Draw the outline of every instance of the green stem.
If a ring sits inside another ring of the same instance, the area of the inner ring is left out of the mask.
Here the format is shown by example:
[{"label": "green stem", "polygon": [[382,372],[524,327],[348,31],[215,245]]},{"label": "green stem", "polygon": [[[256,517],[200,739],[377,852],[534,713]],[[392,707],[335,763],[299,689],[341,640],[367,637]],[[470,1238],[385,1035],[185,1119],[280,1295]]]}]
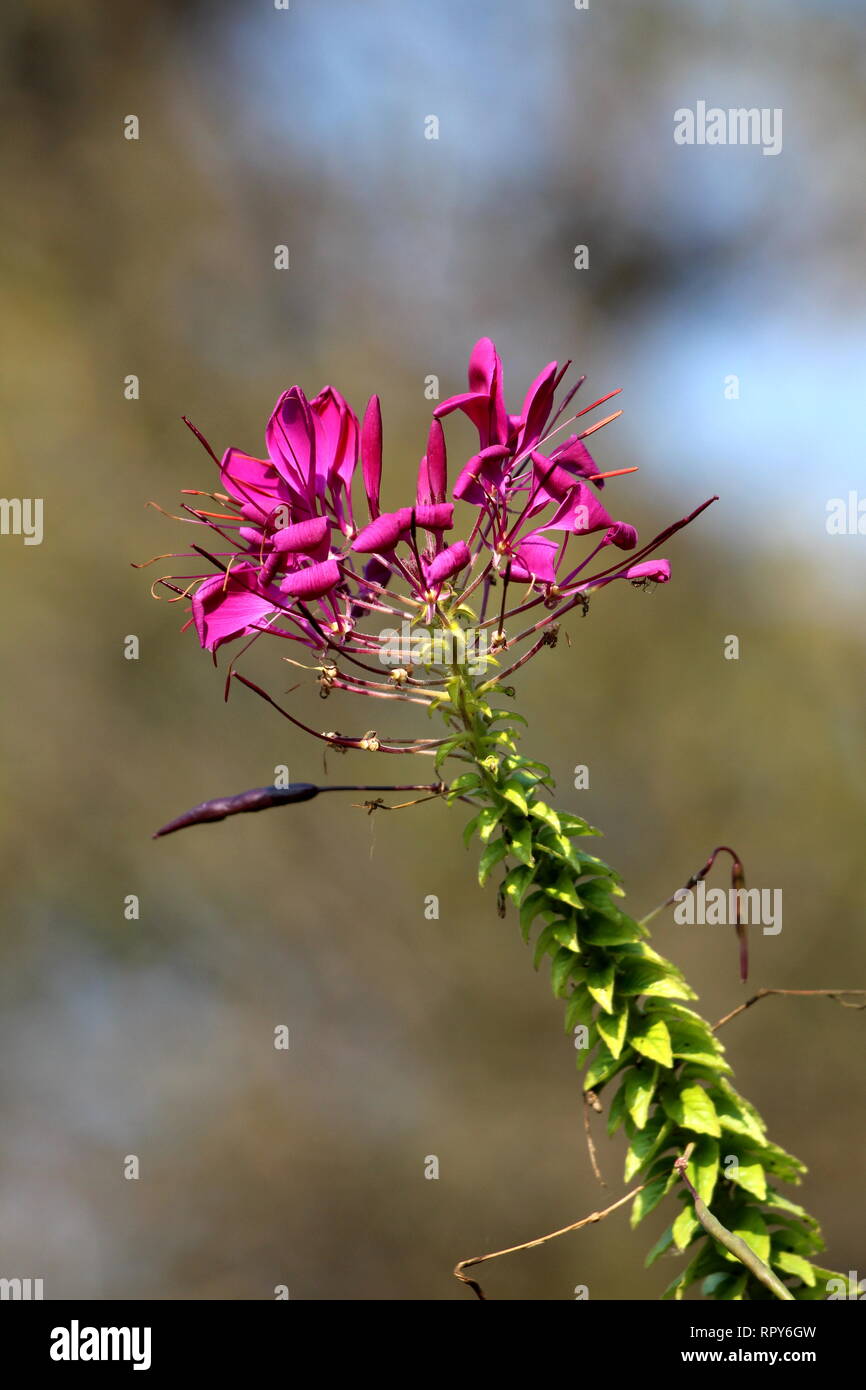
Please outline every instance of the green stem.
[{"label": "green stem", "polygon": [[[805,1170],[801,1162],[770,1141],[759,1113],[733,1087],[724,1050],[708,1023],[685,1002],[696,998],[678,968],[651,948],[648,929],[624,912],[619,875],[586,847],[585,839],[599,834],[580,817],[555,810],[540,794],[551,781],[549,770],[518,753],[515,715],[491,708],[490,699],[503,692],[455,666],[447,687],[450,713],[460,726],[439,754],[469,757],[468,770],[451,783],[449,799],[470,796],[478,809],[465,834],[483,842],[478,879],[484,884],[498,865],[506,869],[499,898],[518,909],[524,939],[534,938],[535,965],[550,956],[553,993],[565,1002],[565,1028],[574,1037],[585,1093],[615,1092],[608,1109],[608,1132],[623,1126],[629,1140],[624,1182],[640,1177],[643,1185],[632,1207],[632,1223],[636,1225],[676,1189],[682,1205],[648,1258],[648,1264],[672,1247],[689,1252],[689,1263],[662,1296],[679,1298],[698,1279],[711,1298],[825,1298],[827,1279],[839,1277],[811,1262],[824,1246],[816,1220],[777,1190],[776,1183],[799,1183]],[[688,1190],[680,1187],[671,1160],[688,1148]]]}]

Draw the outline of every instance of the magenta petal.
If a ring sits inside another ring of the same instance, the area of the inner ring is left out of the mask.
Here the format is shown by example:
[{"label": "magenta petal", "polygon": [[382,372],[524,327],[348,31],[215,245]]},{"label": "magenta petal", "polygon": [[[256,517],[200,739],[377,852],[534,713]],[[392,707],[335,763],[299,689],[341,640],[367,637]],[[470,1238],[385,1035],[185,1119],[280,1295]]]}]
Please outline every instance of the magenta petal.
[{"label": "magenta petal", "polygon": [[361,436],[361,453],[363,478],[371,519],[375,520],[379,514],[379,500],[382,464],[382,421],[380,403],[377,395],[372,395],[368,403],[364,415]]},{"label": "magenta petal", "polygon": [[411,526],[412,508],[403,508],[397,511],[382,514],[360,530],[352,545],[351,550],[362,553],[386,553],[392,550],[403,535],[407,533]]},{"label": "magenta petal", "polygon": [[416,526],[432,531],[446,530],[453,528],[453,503],[436,503],[431,505],[419,505],[414,510],[414,518]]},{"label": "magenta petal", "polygon": [[235,568],[228,576],[218,574],[204,581],[192,598],[192,612],[200,643],[203,648],[214,651],[222,644],[234,638],[254,632],[263,620],[279,608],[279,602],[258,592],[256,585],[257,571],[255,567],[242,565]]},{"label": "magenta petal", "polygon": [[313,494],[315,482],[315,428],[309,404],[303,392],[297,385],[279,398],[266,429],[266,441],[269,454],[274,466],[286,481],[303,495],[308,497]]},{"label": "magenta petal", "polygon": [[[275,532],[271,539],[271,545],[274,550],[294,554],[300,553],[314,555],[320,559],[326,558],[330,539],[330,523],[326,517],[317,517],[290,525]],[[316,554],[325,546],[325,555]]]},{"label": "magenta petal", "polygon": [[609,529],[603,540],[602,545],[613,544],[622,549],[627,550],[632,549],[636,546],[638,538],[637,530],[630,524],[618,521]]},{"label": "magenta petal", "polygon": [[612,527],[615,523],[585,483],[579,481],[560,505],[550,522],[546,523],[546,528],[563,529],[576,534],[585,534]]},{"label": "magenta petal", "polygon": [[533,447],[542,436],[552,408],[557,378],[558,365],[555,361],[548,364],[532,383],[525,399],[522,418],[523,423],[522,432],[519,439],[519,448],[521,452]]},{"label": "magenta petal", "polygon": [[426,456],[427,462],[427,472],[431,497],[430,500],[435,503],[444,503],[447,492],[447,461],[444,431],[439,420],[434,417],[429,430]]},{"label": "magenta petal", "polygon": [[428,585],[434,586],[443,582],[467,566],[471,560],[471,553],[465,541],[460,541],[440,552],[425,568],[425,578]]},{"label": "magenta petal", "polygon": [[280,502],[289,500],[290,496],[283,481],[271,463],[248,455],[238,449],[230,448],[225,453],[220,465],[220,473],[222,485],[226,492],[242,505],[243,513],[246,518],[253,521],[261,521]]},{"label": "magenta petal", "polygon": [[320,597],[334,588],[340,581],[341,576],[339,566],[335,560],[330,559],[293,572],[281,580],[280,587],[282,592],[301,599],[312,599]]},{"label": "magenta petal", "polygon": [[340,393],[330,386],[326,386],[310,403],[316,438],[316,467],[318,491],[322,493],[326,484],[334,488],[341,482],[348,490],[358,460],[359,442],[359,428],[356,416]]},{"label": "magenta petal", "polygon": [[459,474],[453,489],[453,496],[458,500],[464,500],[476,506],[483,505],[486,499],[485,487],[489,491],[499,487],[503,476],[503,460],[509,457],[510,452],[506,445],[493,445],[470,458]]},{"label": "magenta petal", "polygon": [[533,470],[533,511],[537,511],[539,502],[545,505],[549,502],[559,503],[568,496],[577,483],[576,477],[558,464],[554,459],[549,458],[534,449],[531,454]]},{"label": "magenta petal", "polygon": [[489,395],[498,369],[501,369],[501,363],[494,342],[488,337],[478,339],[470,355],[468,370],[468,381],[471,390],[484,392]]},{"label": "magenta petal", "polygon": [[427,455],[425,455],[420,462],[416,486],[416,505],[430,505],[432,501],[431,487]]},{"label": "magenta petal", "polygon": [[625,577],[630,580],[636,580],[647,579],[659,583],[669,582],[670,576],[670,562],[664,559],[645,561],[633,566],[626,571]]},{"label": "magenta petal", "polygon": [[519,542],[511,559],[511,577],[518,580],[535,580],[546,583],[554,583],[556,575],[555,566],[558,543],[550,538],[536,535]]},{"label": "magenta petal", "polygon": [[478,431],[481,444],[488,443],[490,407],[490,396],[486,393],[470,392],[456,395],[446,400],[435,408],[434,417],[438,420],[459,409],[463,411],[475,426]]},{"label": "magenta petal", "polygon": [[[578,475],[591,480],[599,471],[598,467],[585,444],[579,437],[575,435],[566,440],[562,445],[553,451],[553,456],[559,464],[571,470]],[[599,488],[604,487],[604,479],[595,484]]]}]

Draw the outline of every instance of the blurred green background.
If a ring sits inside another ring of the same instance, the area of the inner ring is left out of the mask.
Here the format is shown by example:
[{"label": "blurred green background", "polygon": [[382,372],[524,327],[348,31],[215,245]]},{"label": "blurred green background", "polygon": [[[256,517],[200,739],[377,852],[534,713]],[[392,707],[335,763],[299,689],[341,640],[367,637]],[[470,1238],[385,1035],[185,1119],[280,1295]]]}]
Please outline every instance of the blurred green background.
[{"label": "blurred green background", "polygon": [[[718,491],[722,501],[668,549],[674,582],[654,595],[609,589],[518,682],[528,751],[554,766],[561,802],[605,828],[604,856],[623,871],[637,916],[665,897],[722,841],[738,848],[752,885],[784,889],[784,931],[752,937],[752,987],[863,987],[864,537],[826,534],[826,501],[863,485],[865,21],[855,3],[707,4],[668,0],[578,11],[565,0],[292,3],[290,9],[159,0],[136,6],[30,0],[0,17],[5,194],[2,209],[4,496],[45,498],[44,544],[0,537],[4,592],[2,1048],[0,1274],[44,1278],[46,1297],[267,1299],[284,1283],[294,1299],[469,1299],[449,1273],[455,1262],[572,1222],[621,1193],[621,1145],[597,1135],[607,1190],[598,1189],[587,1160],[573,1050],[548,986],[461,847],[462,812],[437,804],[371,819],[338,798],[151,841],[152,829],[200,799],[268,782],[283,762],[297,781],[322,777],[322,750],[243,690],[223,704],[222,681],[172,608],[152,602],[138,561],[179,546],[178,527],[144,505],[177,506],[179,488],[213,486],[211,464],[179,420],[188,413],[215,445],[261,452],[266,416],[285,386],[336,384],[359,410],[373,389],[384,399],[388,504],[402,504],[427,432],[426,376],[438,375],[442,397],[460,388],[471,343],[489,332],[503,351],[512,410],[545,361],[572,356],[597,395],[623,385],[625,416],[596,442],[602,467],[641,466],[604,499],[647,534]],[[803,1199],[823,1223],[832,1267],[864,1275],[864,1017],[822,1001],[771,999],[723,1033],[739,1086],[810,1169]],[[655,1297],[680,1265],[642,1259],[666,1219],[662,1208],[634,1235],[625,1216],[489,1267],[481,1278],[492,1298]],[[697,101],[784,109],[784,149],[676,147],[672,112]],[[683,965],[712,1021],[743,999],[729,932],[679,928],[661,918],[654,940]],[[291,707],[320,727],[366,730],[370,711],[299,690]],[[418,780],[414,764],[355,753],[328,761],[341,780]],[[252,662],[276,693],[293,683],[270,649]],[[424,920],[424,896],[440,895],[440,920]],[[723,660],[726,635],[740,636],[740,661]],[[276,1025],[291,1028],[290,1051],[273,1049]],[[591,787],[573,790],[573,767],[586,763]],[[140,660],[123,659],[126,635],[140,637]],[[126,895],[139,895],[140,920],[124,920]],[[123,139],[126,115],[139,116],[140,140]],[[140,400],[123,399],[127,375],[140,377]],[[279,244],[290,247],[290,270],[273,269]],[[122,1176],[128,1154],[140,1158],[139,1181]],[[589,246],[589,269],[574,269],[575,245]],[[437,1155],[440,1179],[424,1179],[425,1156]]]}]

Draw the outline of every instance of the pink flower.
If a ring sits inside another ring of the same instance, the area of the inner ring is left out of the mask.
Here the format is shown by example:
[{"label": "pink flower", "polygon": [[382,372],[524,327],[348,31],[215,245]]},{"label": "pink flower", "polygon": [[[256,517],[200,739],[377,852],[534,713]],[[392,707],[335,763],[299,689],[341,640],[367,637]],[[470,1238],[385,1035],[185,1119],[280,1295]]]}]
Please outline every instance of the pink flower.
[{"label": "pink flower", "polygon": [[200,586],[192,600],[192,613],[201,646],[215,652],[223,643],[256,631],[281,605],[279,595],[262,594],[257,589],[257,568],[247,565],[240,565],[228,575],[218,574],[206,579]]},{"label": "pink flower", "polygon": [[[652,557],[661,544],[700,513],[702,506],[638,549],[637,530],[602,506],[597,492],[613,474],[601,474],[584,441],[620,412],[563,438],[563,431],[610,396],[561,419],[582,377],[556,408],[556,397],[567,368],[550,361],[528,386],[519,415],[507,413],[501,360],[491,339],[481,338],[470,354],[467,390],[435,408],[417,478],[415,505],[381,512],[382,416],[378,395],[370,396],[361,426],[344,397],[329,385],[310,401],[298,385],[281,394],[266,426],[267,459],[230,448],[220,461],[199,434],[218,467],[220,491],[189,494],[213,499],[215,507],[184,505],[199,539],[178,557],[180,573],[156,581],[179,601],[188,601],[200,645],[213,653],[227,643],[266,636],[300,643],[317,653],[319,671],[328,672],[324,695],[333,687],[424,703],[423,681],[404,686],[375,680],[382,633],[409,619],[448,624],[465,623],[477,592],[484,626],[497,622],[497,651],[542,630],[592,592],[622,578],[638,586],[669,582],[670,564]],[[479,450],[459,466],[449,500],[444,419],[459,409],[478,430]],[[369,521],[359,529],[353,518],[353,488],[359,463]],[[539,621],[515,632],[511,620],[540,607]],[[468,523],[462,535],[445,543],[455,526],[455,502]],[[498,617],[484,619],[498,574]]]}]

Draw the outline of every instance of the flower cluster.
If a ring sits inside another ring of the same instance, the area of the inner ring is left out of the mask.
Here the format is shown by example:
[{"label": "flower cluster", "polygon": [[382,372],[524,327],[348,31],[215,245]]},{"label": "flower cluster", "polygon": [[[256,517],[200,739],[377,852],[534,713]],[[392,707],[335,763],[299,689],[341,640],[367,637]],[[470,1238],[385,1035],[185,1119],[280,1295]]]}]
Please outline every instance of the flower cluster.
[{"label": "flower cluster", "polygon": [[[296,385],[279,398],[264,433],[268,458],[257,458],[231,447],[220,460],[195,429],[219,469],[220,489],[204,493],[221,511],[185,504],[186,521],[209,534],[177,558],[194,562],[195,572],[163,576],[156,585],[191,603],[191,619],[202,647],[214,653],[225,644],[266,635],[299,643],[317,654],[321,688],[421,701],[434,697],[422,687],[443,683],[427,662],[426,679],[418,679],[413,665],[392,670],[387,680],[371,680],[356,671],[382,675],[383,620],[455,630],[471,625],[489,633],[490,654],[505,652],[532,637],[537,640],[508,670],[512,671],[553,638],[550,629],[574,606],[586,608],[590,593],[620,578],[641,586],[667,582],[669,561],[653,557],[661,544],[707,506],[708,502],[640,547],[635,527],[610,515],[600,498],[607,479],[637,470],[600,471],[585,441],[622,411],[581,427],[578,422],[619,392],[615,391],[570,414],[569,407],[584,378],[556,399],[570,365],[550,362],[531,384],[517,415],[506,409],[501,359],[491,339],[478,341],[469,360],[468,389],[435,407],[412,505],[381,511],[382,421],[379,397],[369,399],[362,424],[337,390],[328,386],[310,401]],[[478,451],[460,467],[449,493],[446,441],[442,421],[460,410],[478,433]],[[512,620],[536,608],[538,620],[515,632]],[[357,518],[359,464],[366,516]],[[478,612],[467,606],[471,595],[478,594]]]}]

